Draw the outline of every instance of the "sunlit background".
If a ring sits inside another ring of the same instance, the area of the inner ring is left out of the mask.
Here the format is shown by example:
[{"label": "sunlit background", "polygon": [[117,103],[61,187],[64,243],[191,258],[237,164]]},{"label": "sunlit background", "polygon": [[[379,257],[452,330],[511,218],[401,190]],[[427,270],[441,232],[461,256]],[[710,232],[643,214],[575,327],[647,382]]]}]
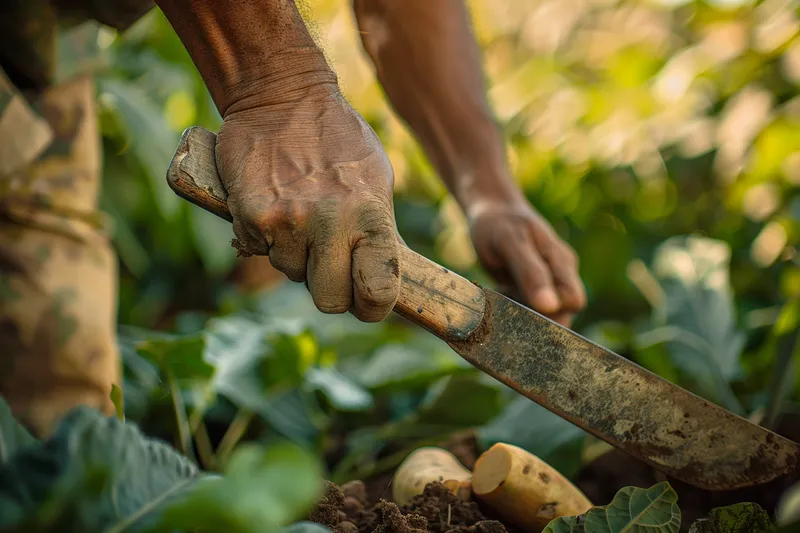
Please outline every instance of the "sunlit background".
[{"label": "sunlit background", "polygon": [[[800,310],[800,39],[797,1],[471,0],[469,4],[484,59],[490,100],[507,137],[509,166],[533,204],[577,250],[590,304],[575,324],[576,330],[735,412],[775,427],[782,415],[798,413],[797,332]],[[345,317],[320,317],[301,288],[287,283],[262,260],[238,261],[230,244],[231,226],[177,198],[166,185],[164,174],[182,129],[196,124],[216,131],[220,120],[187,54],[161,14],[156,9],[123,35],[91,26],[78,27],[62,44],[62,78],[87,67],[96,72],[105,152],[105,176],[102,205],[114,222],[113,240],[121,262],[120,323],[181,332],[197,332],[207,317],[241,310],[242,293],[267,287],[249,303],[279,319],[302,371],[290,387],[326,394],[322,403],[250,404],[219,379],[210,388],[234,405],[261,413],[266,430],[316,442],[322,450],[339,450],[331,463],[342,479],[370,474],[390,466],[384,449],[398,436],[410,447],[432,436],[478,426],[482,445],[496,440],[519,443],[574,475],[587,460],[588,439],[575,428],[462,366],[454,355],[423,334],[398,334],[392,324],[361,327]],[[314,33],[338,74],[344,94],[379,134],[395,168],[398,224],[405,239],[416,250],[472,278],[481,279],[462,214],[443,188],[412,135],[391,111],[362,48],[348,1],[308,0],[305,11]],[[130,384],[131,403],[143,419],[148,408]],[[232,333],[242,324],[222,318],[217,331]],[[265,376],[254,394],[276,394]],[[474,399],[469,410],[452,404],[453,397]],[[309,422],[298,430],[299,411]],[[292,424],[279,419],[291,411]]]}]

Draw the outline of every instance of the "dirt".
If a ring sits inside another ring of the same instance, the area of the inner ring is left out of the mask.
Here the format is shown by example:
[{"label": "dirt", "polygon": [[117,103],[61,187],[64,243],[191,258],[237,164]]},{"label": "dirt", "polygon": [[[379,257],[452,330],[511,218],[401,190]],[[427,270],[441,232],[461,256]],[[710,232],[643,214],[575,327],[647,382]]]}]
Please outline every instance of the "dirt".
[{"label": "dirt", "polygon": [[327,482],[325,495],[308,516],[308,520],[322,524],[337,533],[510,533],[499,521],[488,519],[475,502],[459,500],[439,483],[430,483],[421,495],[416,496],[411,502],[401,507],[385,498],[381,498],[373,505],[369,505],[366,485],[359,480],[340,486]]},{"label": "dirt", "polygon": [[[329,485],[329,492],[314,511],[312,520],[325,524],[338,533],[520,533],[513,525],[501,523],[492,511],[473,502],[461,502],[438,484],[430,484],[423,495],[417,497],[408,506],[400,507],[391,502],[393,470],[369,478],[366,482],[352,482],[339,487]],[[743,502],[757,503],[772,515],[781,496],[795,482],[800,481],[800,470],[764,485],[726,492],[704,491],[664,475],[642,462],[636,460],[619,451],[612,450],[581,469],[574,483],[592,501],[599,505],[609,504],[618,490],[625,486],[648,487],[665,480],[669,482],[678,494],[682,518],[681,532],[685,533],[695,520],[706,517],[712,508]],[[467,430],[437,444],[453,453],[466,468],[471,469],[480,453],[474,431]],[[800,416],[793,415],[784,417],[775,432],[800,443]]]}]

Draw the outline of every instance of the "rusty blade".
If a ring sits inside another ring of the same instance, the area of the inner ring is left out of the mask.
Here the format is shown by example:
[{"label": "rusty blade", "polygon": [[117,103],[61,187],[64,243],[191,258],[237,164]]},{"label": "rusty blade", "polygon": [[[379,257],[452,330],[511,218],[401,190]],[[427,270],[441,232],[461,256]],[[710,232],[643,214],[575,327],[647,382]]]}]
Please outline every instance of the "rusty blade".
[{"label": "rusty blade", "polygon": [[448,344],[473,365],[556,414],[632,456],[636,457],[668,475],[698,487],[710,490],[728,490],[767,482],[798,468],[800,445],[776,434],[674,385],[630,361],[549,320],[529,309],[491,290],[485,290],[487,306],[484,322],[467,341]]}]

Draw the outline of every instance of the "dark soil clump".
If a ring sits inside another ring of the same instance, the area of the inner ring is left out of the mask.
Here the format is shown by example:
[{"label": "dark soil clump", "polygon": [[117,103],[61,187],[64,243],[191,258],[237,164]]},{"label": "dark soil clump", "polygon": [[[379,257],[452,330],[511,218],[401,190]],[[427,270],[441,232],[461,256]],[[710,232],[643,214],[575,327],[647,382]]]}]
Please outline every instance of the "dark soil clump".
[{"label": "dark soil clump", "polygon": [[[487,519],[480,511],[477,504],[473,502],[460,500],[439,483],[431,483],[424,490],[423,494],[416,496],[406,505],[401,510],[406,513],[416,513],[424,517],[428,523],[428,532],[433,533],[444,533],[453,532],[464,533],[468,531],[486,531],[487,526],[493,531],[505,531],[504,527],[498,522],[490,521],[493,525],[486,526]],[[469,529],[479,527],[479,529]]]},{"label": "dark soil clump", "polygon": [[309,520],[323,525],[338,533],[507,533],[506,528],[500,522],[487,519],[474,502],[460,500],[438,483],[430,483],[423,492],[402,508],[391,502],[381,498],[374,506],[367,506],[367,492],[365,484],[360,481],[354,481],[340,487],[327,481],[325,495],[308,515]]},{"label": "dark soil clump", "polygon": [[308,520],[321,524],[332,529],[334,529],[342,520],[344,513],[345,496],[342,490],[338,486],[326,480],[326,489],[325,494],[314,509],[308,514]]}]

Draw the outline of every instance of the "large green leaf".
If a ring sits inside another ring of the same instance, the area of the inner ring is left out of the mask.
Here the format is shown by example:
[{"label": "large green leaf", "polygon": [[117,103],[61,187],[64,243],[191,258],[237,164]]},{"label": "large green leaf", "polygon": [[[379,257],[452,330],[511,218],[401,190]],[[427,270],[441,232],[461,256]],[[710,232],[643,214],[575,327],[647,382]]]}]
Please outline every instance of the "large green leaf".
[{"label": "large green leaf", "polygon": [[344,411],[362,411],[371,408],[374,404],[372,395],[362,387],[333,368],[327,367],[321,368],[315,367],[308,369],[305,375],[306,383],[313,388],[322,392],[334,408]]},{"label": "large green leaf", "polygon": [[417,423],[439,425],[443,427],[471,427],[480,425],[487,422],[501,411],[503,404],[502,390],[496,381],[483,374],[475,372],[470,374],[449,376],[441,379],[430,388],[420,404],[417,412],[412,418]]},{"label": "large green leaf", "polygon": [[638,338],[641,345],[665,342],[672,359],[692,383],[695,392],[739,414],[743,411],[729,385],[740,374],[740,357],[746,340],[744,334],[738,331],[735,319],[735,309],[729,277],[730,249],[728,245],[717,240],[694,236],[683,236],[669,239],[657,248],[653,263],[653,271],[663,291],[664,299],[654,311],[653,328]]},{"label": "large green leaf", "polygon": [[449,347],[431,342],[430,344],[420,343],[416,346],[404,344],[388,344],[378,349],[367,361],[360,364],[356,375],[359,382],[367,388],[378,391],[399,390],[423,386],[447,375],[468,371],[472,369],[465,361],[452,352]]},{"label": "large green leaf", "polygon": [[163,512],[159,521],[154,527],[146,529],[147,533],[170,533],[176,529],[210,532],[247,533],[270,533],[303,517],[321,494],[322,488],[322,468],[318,459],[298,446],[281,443],[265,448],[252,444],[241,445],[233,455],[222,478],[211,479],[198,484],[180,501],[173,504]]},{"label": "large green leaf", "polygon": [[618,491],[611,503],[606,506],[594,507],[584,514],[576,517],[560,517],[549,524],[542,533],[678,533],[681,522],[681,513],[677,503],[678,496],[668,482],[661,482],[647,489],[632,487],[626,487]]},{"label": "large green leaf", "polygon": [[52,438],[43,443],[26,447],[0,468],[0,527],[17,527],[25,525],[33,532],[45,525],[44,531],[63,533],[117,533],[150,521],[168,503],[193,484],[200,474],[195,466],[163,442],[147,439],[135,425],[123,423],[115,417],[105,417],[92,409],[81,407],[67,413]]},{"label": "large green leaf", "polygon": [[581,466],[581,452],[587,435],[583,430],[551,412],[527,398],[517,395],[516,399],[506,406],[502,412],[487,424],[479,428],[477,432],[478,442],[481,449],[486,449],[496,443],[501,442],[516,445],[541,458],[566,476],[571,477],[577,473]]},{"label": "large green leaf", "polygon": [[21,425],[14,419],[10,407],[2,397],[0,397],[0,466],[9,461],[14,454],[24,449],[37,443],[36,439]]},{"label": "large green leaf", "polygon": [[708,518],[695,521],[690,528],[689,533],[768,533],[774,531],[775,527],[766,511],[758,504],[747,502],[743,502],[734,505],[712,509]]},{"label": "large green leaf", "polygon": [[300,348],[291,340],[305,331],[304,322],[297,320],[274,321],[247,315],[231,315],[211,320],[204,331],[206,342],[205,359],[216,368],[210,384],[211,391],[225,397],[236,405],[257,413],[270,423],[277,431],[294,440],[308,442],[316,436],[321,428],[321,414],[310,391],[306,392],[302,389],[303,363],[300,359]]}]

